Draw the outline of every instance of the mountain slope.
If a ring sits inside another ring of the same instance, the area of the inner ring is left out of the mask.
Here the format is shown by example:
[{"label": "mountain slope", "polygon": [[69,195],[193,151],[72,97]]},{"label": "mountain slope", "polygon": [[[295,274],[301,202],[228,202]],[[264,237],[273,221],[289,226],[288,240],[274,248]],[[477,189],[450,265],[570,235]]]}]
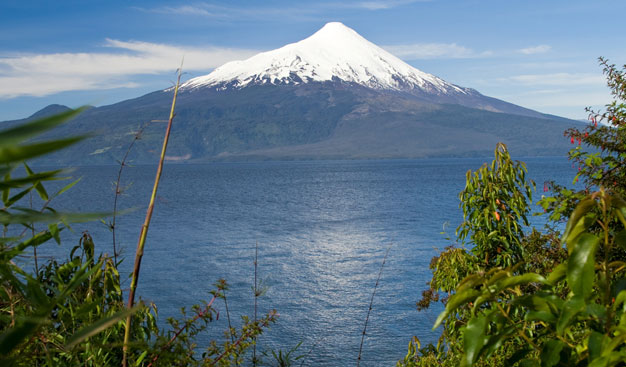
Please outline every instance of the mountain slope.
[{"label": "mountain slope", "polygon": [[[460,87],[418,70],[371,43],[340,23],[330,23],[305,40],[237,62],[227,63],[206,76],[190,79],[180,90],[168,154],[170,161],[195,162],[219,160],[278,159],[409,158],[444,156],[490,156],[498,140],[506,143],[515,155],[563,155],[571,146],[562,136],[563,130],[581,123],[543,114],[483,95],[472,89]],[[154,163],[157,159],[173,92],[168,89],[111,105],[89,109],[73,121],[52,132],[50,137],[94,133],[94,137],[52,157],[47,157],[47,163],[89,164],[94,163],[114,164],[122,156],[141,126],[148,125],[132,150],[131,159],[136,163]],[[34,115],[43,115],[66,107],[50,106]]]},{"label": "mountain slope", "polygon": [[368,41],[353,30],[338,22],[332,22],[327,24],[311,36],[301,41],[287,45],[278,49],[258,54],[246,60],[227,63],[207,75],[194,78],[183,84],[181,90],[212,88],[216,90],[239,89],[252,85],[281,84],[293,84],[297,85],[306,83],[338,81],[355,84],[378,90],[404,92],[429,102],[459,104],[469,107],[483,109],[495,112],[504,112],[539,117],[544,117],[540,113],[483,95],[473,89],[460,87],[435,76],[416,69],[378,46]]}]

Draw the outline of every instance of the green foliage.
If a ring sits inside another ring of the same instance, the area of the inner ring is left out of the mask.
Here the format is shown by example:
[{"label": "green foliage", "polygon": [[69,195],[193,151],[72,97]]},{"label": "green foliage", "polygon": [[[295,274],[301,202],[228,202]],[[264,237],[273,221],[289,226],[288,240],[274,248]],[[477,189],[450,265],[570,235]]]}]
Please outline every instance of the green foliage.
[{"label": "green foliage", "polygon": [[[620,246],[617,235],[623,231],[626,221],[622,221],[618,228],[611,223],[626,209],[624,201],[603,191],[590,195],[591,206],[586,202],[579,204],[571,218],[567,228],[575,228],[585,222],[585,215],[597,209],[603,214],[596,218],[604,233],[566,231],[563,238],[570,250],[567,260],[556,268],[548,278],[535,273],[514,274],[508,269],[492,273],[485,273],[471,289],[461,284],[440,317],[438,323],[457,308],[471,303],[471,316],[463,330],[463,365],[471,366],[481,357],[489,357],[495,353],[503,342],[510,340],[517,345],[530,347],[523,356],[519,356],[521,364],[546,366],[571,365],[614,366],[626,362],[626,308],[624,304],[626,292],[620,285],[626,265],[623,261],[612,261],[610,255],[615,247]],[[534,287],[523,288],[523,284]]]},{"label": "green foliage", "polygon": [[302,342],[300,342],[287,351],[279,350],[270,350],[270,352],[263,352],[263,355],[267,357],[271,356],[273,358],[271,366],[282,367],[288,367],[292,366],[296,362],[306,357],[306,355],[302,354],[296,356],[295,354],[302,344]]},{"label": "green foliage", "polygon": [[[480,174],[468,175],[466,188],[461,195],[465,221],[461,226],[460,237],[469,235],[474,244],[472,254],[478,257],[477,268],[472,269],[457,259],[459,254],[469,255],[463,249],[450,249],[443,253],[457,261],[442,261],[436,258],[431,285],[438,285],[437,290],[448,292],[444,310],[436,320],[435,327],[443,325],[443,333],[437,347],[419,348],[419,343],[411,343],[405,360],[398,362],[398,366],[502,366],[623,366],[626,361],[626,202],[622,199],[626,194],[626,83],[626,65],[622,71],[600,58],[613,95],[618,100],[608,105],[606,112],[600,113],[589,110],[592,123],[584,129],[570,129],[565,133],[576,146],[568,155],[580,168],[574,182],[581,180],[586,189],[578,191],[551,183],[553,196],[541,198],[540,203],[554,225],[568,218],[562,238],[548,226],[545,235],[534,229],[527,235],[512,223],[527,225],[526,216],[530,199],[529,185],[525,184],[523,166],[512,167],[509,176],[520,179],[496,181],[485,166]],[[502,192],[517,198],[514,215],[507,216],[511,222],[510,231],[492,233],[503,217],[494,198]],[[455,274],[454,266],[459,264],[464,278],[453,286],[460,276]],[[494,248],[509,252],[506,257],[497,258]],[[582,143],[591,150],[583,150]]]},{"label": "green foliage", "polygon": [[532,200],[532,191],[535,185],[532,181],[526,182],[526,168],[524,162],[512,161],[505,145],[499,142],[495,151],[495,157],[490,166],[485,165],[475,172],[468,171],[466,177],[466,186],[459,196],[464,216],[464,220],[457,230],[457,234],[460,241],[464,241],[469,237],[473,245],[472,253],[483,262],[482,266],[489,268],[495,266],[509,266],[521,260],[523,256],[521,242],[524,236],[522,225],[528,226],[527,216],[530,210],[529,205]]},{"label": "green foliage", "polygon": [[[196,338],[214,319],[217,311],[212,304],[228,286],[223,280],[210,301],[202,306],[193,306],[189,314],[183,309],[182,319],[168,319],[170,329],[158,328],[156,306],[140,303],[131,309],[125,308],[117,263],[106,255],[98,255],[96,243],[87,232],[82,235],[65,260],[54,259],[41,266],[37,264],[36,248],[53,240],[61,244],[60,232],[68,228],[71,222],[100,219],[102,214],[75,214],[58,212],[49,206],[50,202],[66,192],[79,181],[73,181],[52,195],[45,188],[45,182],[62,179],[63,170],[36,172],[22,161],[61,149],[82,139],[78,137],[34,142],[30,140],[59,125],[81,111],[75,110],[38,120],[0,132],[0,186],[3,206],[0,210],[0,221],[5,231],[0,240],[0,366],[73,366],[98,366],[121,365],[123,357],[122,349],[126,317],[132,316],[129,351],[129,364],[133,366],[167,366],[240,365],[248,348],[259,334],[278,318],[275,310],[256,321],[245,320],[241,330],[230,329],[235,338],[221,345],[213,342],[204,353],[196,353]],[[39,210],[19,206],[20,200],[33,193],[37,193],[44,205]],[[26,251],[34,251],[35,271],[31,272],[18,265],[17,259],[29,256]],[[24,168],[23,172],[16,170],[21,164]]]},{"label": "green foliage", "polygon": [[[467,301],[478,295],[477,287],[482,284],[485,274],[494,275],[494,282],[490,287],[500,287],[527,284],[527,278],[509,277],[520,272],[519,265],[508,273],[502,271],[502,267],[523,263],[532,256],[540,252],[554,256],[559,252],[548,245],[550,236],[542,236],[534,231],[527,237],[522,228],[527,225],[534,182],[526,182],[526,166],[521,162],[512,161],[505,145],[498,143],[491,165],[486,164],[474,172],[468,170],[466,186],[459,196],[464,216],[464,220],[457,230],[458,241],[470,240],[471,250],[467,250],[463,247],[449,247],[431,261],[432,278],[417,305],[420,310],[430,307],[431,303],[439,301],[446,305],[446,309],[437,320],[437,324],[444,324],[443,332],[437,346],[429,345],[421,349],[413,343],[402,365],[413,366],[449,365],[455,366],[462,362],[457,358],[461,353],[461,347],[464,343],[463,335],[468,326],[475,333],[485,324],[486,320],[467,325],[472,313],[472,307]],[[441,297],[442,291],[447,296]]]}]

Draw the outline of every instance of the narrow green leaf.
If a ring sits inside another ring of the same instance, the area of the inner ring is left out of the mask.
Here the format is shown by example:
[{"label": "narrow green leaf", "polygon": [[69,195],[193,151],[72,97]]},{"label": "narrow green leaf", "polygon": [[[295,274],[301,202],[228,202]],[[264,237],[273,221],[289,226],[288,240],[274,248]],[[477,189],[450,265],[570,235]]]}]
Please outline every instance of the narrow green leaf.
[{"label": "narrow green leaf", "polygon": [[[39,195],[42,200],[47,201],[49,200],[48,195],[44,187],[39,180],[34,185],[35,188]],[[34,174],[34,173],[27,164],[25,161],[23,164],[29,176],[35,175]]]},{"label": "narrow green leaf", "polygon": [[[93,274],[99,271],[102,265],[102,260],[94,265],[88,260],[81,268],[76,271],[72,279],[66,284],[60,284],[60,292],[57,297],[55,297],[51,303],[52,306],[63,303],[62,302],[70,293],[84,282],[88,280]],[[61,268],[59,268],[59,273],[61,272]],[[71,266],[70,263],[64,265],[68,265]],[[79,261],[81,259],[76,259]]]},{"label": "narrow green leaf", "polygon": [[[138,357],[135,363],[135,366],[138,367],[140,366],[143,360],[144,360],[148,353],[148,351],[146,350]],[[409,343],[409,347],[410,346],[413,344]]]},{"label": "narrow green leaf", "polygon": [[547,280],[546,281],[547,284],[553,286],[555,285],[566,276],[567,272],[567,263],[562,263],[552,270],[552,271],[548,276]]},{"label": "narrow green leaf", "polygon": [[57,223],[52,223],[48,225],[48,227],[49,231],[52,236],[59,245],[61,244],[60,233],[60,231]]},{"label": "narrow green leaf", "polygon": [[22,239],[22,237],[0,237],[0,244],[6,245],[7,244],[12,242],[16,242]]},{"label": "narrow green leaf", "polygon": [[103,318],[81,329],[69,338],[66,343],[66,348],[71,348],[77,344],[90,337],[97,334],[119,322],[128,316],[140,310],[144,305],[139,304],[130,309],[124,309],[108,317]]},{"label": "narrow green leaf", "polygon": [[[10,188],[6,187],[2,189],[2,199],[5,206],[6,207],[8,207],[7,203],[10,195]],[[10,172],[8,172],[5,176],[3,181],[7,181],[10,180]]]},{"label": "narrow green leaf", "polygon": [[544,277],[538,274],[532,273],[527,273],[525,274],[511,277],[504,279],[497,283],[496,288],[499,291],[505,290],[507,289],[516,287],[520,285],[531,283],[545,283],[546,281]]},{"label": "narrow green leaf", "polygon": [[57,174],[64,170],[56,170],[52,171],[37,173],[30,176],[21,178],[13,179],[6,179],[0,182],[0,189],[4,190],[12,188],[16,188],[23,187],[27,185],[33,185],[37,182],[44,180],[56,179]]},{"label": "narrow green leaf", "polygon": [[617,215],[625,228],[626,226],[626,202],[622,199],[616,196],[612,196],[611,199],[611,203],[617,210]]},{"label": "narrow green leaf", "polygon": [[62,194],[71,188],[81,180],[83,178],[79,178],[74,181],[70,183],[58,191],[53,197],[56,197]]},{"label": "narrow green leaf", "polygon": [[49,141],[34,143],[22,146],[0,146],[0,164],[19,162],[62,149],[83,140],[87,136],[76,136],[78,137],[73,137]]},{"label": "narrow green leaf", "polygon": [[88,213],[74,214],[70,213],[48,212],[42,213],[38,212],[22,214],[0,212],[0,224],[16,224],[40,222],[44,223],[59,222],[64,222],[78,223],[98,220],[103,217],[109,216],[111,213]]},{"label": "narrow green leaf", "polygon": [[621,290],[623,291],[620,291],[616,298],[614,305],[615,308],[618,309],[620,305],[623,305],[622,312],[626,312],[626,290]]},{"label": "narrow green leaf", "polygon": [[49,232],[41,232],[22,242],[8,250],[4,252],[0,253],[0,258],[3,261],[8,261],[21,254],[22,254],[25,249],[31,247],[36,247],[44,243],[49,240],[52,236]]},{"label": "narrow green leaf", "polygon": [[6,208],[10,207],[18,201],[33,189],[32,185],[26,189],[23,190],[17,194],[13,196],[4,202]]},{"label": "narrow green leaf", "polygon": [[5,130],[0,132],[0,145],[16,145],[28,139],[36,136],[59,125],[81,113],[86,108],[85,107],[68,111],[48,117],[40,119]]}]

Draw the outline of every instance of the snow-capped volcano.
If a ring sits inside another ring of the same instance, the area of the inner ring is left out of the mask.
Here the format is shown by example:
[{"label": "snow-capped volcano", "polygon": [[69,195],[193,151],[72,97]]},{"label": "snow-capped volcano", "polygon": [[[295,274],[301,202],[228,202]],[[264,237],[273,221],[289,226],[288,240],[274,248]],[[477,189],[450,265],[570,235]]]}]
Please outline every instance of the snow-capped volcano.
[{"label": "snow-capped volcano", "polygon": [[359,84],[370,88],[387,90],[410,91],[439,95],[444,94],[469,94],[474,90],[459,87],[430,74],[418,70],[381,48],[365,39],[352,29],[339,22],[332,22],[325,25],[310,37],[271,51],[260,53],[244,61],[235,61],[227,63],[207,75],[194,78],[183,84],[180,89],[192,89],[201,87],[234,88],[241,88],[251,84],[297,84],[310,82],[341,81]]},{"label": "snow-capped volcano", "polygon": [[[227,63],[205,76],[192,79],[181,86],[184,92],[178,95],[176,131],[168,148],[171,157],[193,162],[219,160],[411,158],[490,155],[496,142],[503,142],[518,155],[560,155],[569,149],[569,142],[562,138],[562,132],[575,122],[544,114],[481,94],[474,89],[459,87],[416,69],[365,39],[341,23],[328,23],[313,35],[299,42],[271,51],[258,54],[246,60]],[[47,163],[72,162],[77,164],[114,162],[124,153],[129,131],[136,131],[138,121],[157,120],[169,116],[173,87],[111,105],[91,108],[57,131],[58,137],[100,131],[92,140],[75,146]],[[149,163],[156,159],[153,147],[162,137],[159,129],[147,129],[136,149],[136,162]],[[50,106],[32,116],[45,115],[63,106]]]}]

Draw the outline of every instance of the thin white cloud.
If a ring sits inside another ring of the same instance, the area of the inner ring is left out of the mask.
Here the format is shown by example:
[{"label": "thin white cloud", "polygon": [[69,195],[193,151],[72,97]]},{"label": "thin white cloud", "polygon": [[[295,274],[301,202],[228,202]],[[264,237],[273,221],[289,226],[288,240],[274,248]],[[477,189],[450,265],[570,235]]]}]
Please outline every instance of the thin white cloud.
[{"label": "thin white cloud", "polygon": [[517,50],[518,53],[521,53],[527,55],[532,55],[536,54],[545,53],[551,50],[551,46],[547,45],[537,45],[539,46],[534,46]]},{"label": "thin white cloud", "polygon": [[145,12],[169,15],[193,16],[207,18],[217,21],[265,20],[270,19],[297,19],[301,20],[306,19],[312,15],[318,15],[320,7],[282,7],[278,8],[266,7],[236,7],[217,5],[200,2],[199,3],[177,6],[165,6],[150,8],[135,7],[135,9]]},{"label": "thin white cloud", "polygon": [[164,6],[149,8],[135,7],[135,9],[146,12],[173,15],[198,16],[210,18],[217,20],[222,19],[236,20],[253,19],[268,19],[283,18],[300,19],[313,16],[320,17],[324,14],[335,11],[338,9],[360,9],[372,11],[391,9],[419,2],[429,2],[433,0],[371,0],[367,1],[320,2],[313,2],[306,4],[300,4],[296,7],[253,7],[247,6],[243,7],[231,6],[217,5],[206,2],[195,2],[178,6]]},{"label": "thin white cloud", "polygon": [[481,52],[477,52],[469,48],[452,43],[448,44],[444,43],[419,43],[417,44],[382,46],[388,51],[400,58],[406,60],[431,59],[456,58],[477,58],[491,56],[493,52],[487,51]]},{"label": "thin white cloud", "polygon": [[212,11],[211,11],[205,7],[201,7],[189,5],[183,5],[185,6],[173,7],[167,6],[165,7],[154,9],[154,12],[167,14],[188,15],[192,15],[208,17],[216,17],[220,15]]},{"label": "thin white cloud", "polygon": [[581,73],[553,73],[549,74],[532,74],[516,75],[504,78],[499,78],[497,81],[507,83],[515,83],[527,86],[577,86],[592,85],[596,86],[604,84],[604,78],[601,74]]},{"label": "thin white cloud", "polygon": [[389,9],[418,2],[427,2],[431,0],[388,0],[386,1],[382,0],[376,1],[366,1],[354,3],[345,3],[345,6],[349,7],[362,8],[369,10],[380,10]]},{"label": "thin white cloud", "polygon": [[4,85],[0,92],[0,98],[10,98],[20,96],[43,96],[66,91],[137,87],[138,83],[128,82],[129,78],[139,75],[156,74],[170,72],[176,69],[184,56],[184,71],[206,71],[233,60],[247,58],[258,51],[251,50],[211,47],[182,47],[144,42],[107,39],[104,47],[118,52],[73,53],[31,54],[0,58],[0,85]]}]

